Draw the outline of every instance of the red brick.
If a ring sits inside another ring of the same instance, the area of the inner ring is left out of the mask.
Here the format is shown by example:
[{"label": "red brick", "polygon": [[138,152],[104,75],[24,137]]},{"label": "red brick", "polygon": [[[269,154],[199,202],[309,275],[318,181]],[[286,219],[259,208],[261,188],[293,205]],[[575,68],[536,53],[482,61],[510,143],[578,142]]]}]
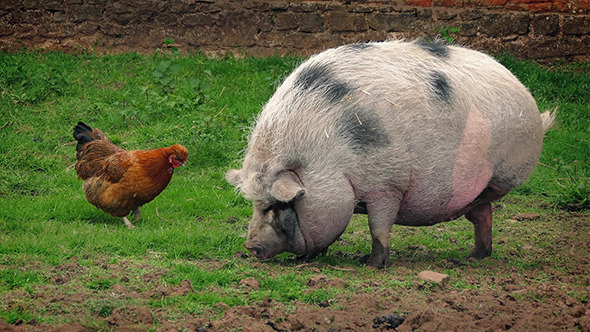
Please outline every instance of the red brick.
[{"label": "red brick", "polygon": [[547,12],[551,10],[553,6],[553,4],[549,3],[533,3],[523,6],[525,8],[532,12]]},{"label": "red brick", "polygon": [[514,3],[546,3],[550,4],[557,1],[553,0],[512,0],[509,2]]},{"label": "red brick", "polygon": [[454,7],[455,5],[455,0],[433,0],[432,6],[450,7]]},{"label": "red brick", "polygon": [[432,0],[406,0],[406,4],[412,6],[431,7],[432,5]]},{"label": "red brick", "polygon": [[483,3],[487,3],[487,4],[495,6],[498,5],[504,5],[509,1],[507,0],[485,0],[487,1],[482,1]]},{"label": "red brick", "polygon": [[580,9],[590,10],[590,0],[580,0],[578,3],[577,7]]}]

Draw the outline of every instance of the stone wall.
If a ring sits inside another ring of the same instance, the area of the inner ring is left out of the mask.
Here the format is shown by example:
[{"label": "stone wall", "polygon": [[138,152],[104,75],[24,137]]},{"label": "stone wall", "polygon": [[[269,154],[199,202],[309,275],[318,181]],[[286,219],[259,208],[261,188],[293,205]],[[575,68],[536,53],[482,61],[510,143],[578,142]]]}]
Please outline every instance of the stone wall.
[{"label": "stone wall", "polygon": [[[308,55],[339,44],[403,37],[412,38],[423,36],[432,37],[459,29],[450,35],[459,43],[494,54],[510,51],[515,57],[549,61],[557,59],[574,60],[590,59],[590,0],[425,0],[351,1],[203,0],[0,0],[0,50],[17,50],[23,48],[75,51],[116,52],[133,51],[151,53],[158,48],[175,47],[184,52],[199,50],[205,54],[222,55],[228,53],[243,55]],[[174,40],[174,44],[165,46],[166,39]]]}]

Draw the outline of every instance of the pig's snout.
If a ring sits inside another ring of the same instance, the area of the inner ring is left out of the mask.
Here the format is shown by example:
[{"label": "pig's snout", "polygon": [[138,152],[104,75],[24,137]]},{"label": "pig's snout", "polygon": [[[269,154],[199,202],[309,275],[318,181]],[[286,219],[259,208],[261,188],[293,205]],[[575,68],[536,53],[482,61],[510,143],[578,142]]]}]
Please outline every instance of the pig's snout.
[{"label": "pig's snout", "polygon": [[249,250],[255,257],[261,260],[268,258],[268,252],[262,247],[258,245],[252,244],[248,242],[244,244],[245,248]]}]

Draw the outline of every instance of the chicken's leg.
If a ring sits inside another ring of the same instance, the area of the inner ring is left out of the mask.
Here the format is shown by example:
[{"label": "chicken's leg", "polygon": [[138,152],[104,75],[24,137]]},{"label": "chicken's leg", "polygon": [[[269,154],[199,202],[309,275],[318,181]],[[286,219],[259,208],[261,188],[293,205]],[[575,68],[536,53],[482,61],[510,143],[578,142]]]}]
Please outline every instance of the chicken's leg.
[{"label": "chicken's leg", "polygon": [[124,222],[127,227],[131,229],[134,229],[135,227],[135,226],[131,224],[129,220],[128,221],[127,217],[123,217]]},{"label": "chicken's leg", "polygon": [[[141,213],[139,207],[137,207],[132,211],[134,216],[135,222],[137,222],[139,221],[141,217]],[[123,217],[123,219],[125,223],[125,225],[131,229],[135,228],[135,226],[131,224],[131,223],[127,217]]]},{"label": "chicken's leg", "polygon": [[140,220],[141,216],[140,208],[138,207],[134,209],[133,212],[135,216],[135,221],[138,222]]}]

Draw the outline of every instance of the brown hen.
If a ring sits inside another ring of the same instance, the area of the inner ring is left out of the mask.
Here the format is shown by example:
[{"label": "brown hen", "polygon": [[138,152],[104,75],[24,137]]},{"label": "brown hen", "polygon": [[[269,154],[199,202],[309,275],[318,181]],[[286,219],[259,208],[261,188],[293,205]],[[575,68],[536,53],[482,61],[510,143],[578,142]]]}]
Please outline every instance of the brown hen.
[{"label": "brown hen", "polygon": [[74,129],[74,138],[78,141],[75,167],[79,178],[84,180],[83,186],[86,198],[91,204],[116,217],[122,217],[126,225],[130,228],[134,228],[127,216],[133,210],[137,222],[140,218],[140,207],[156,198],[168,185],[176,168],[184,164],[188,156],[188,151],[184,146],[176,144],[171,146],[152,150],[126,150],[114,144],[98,129],[94,129],[82,122],[78,122]]}]

